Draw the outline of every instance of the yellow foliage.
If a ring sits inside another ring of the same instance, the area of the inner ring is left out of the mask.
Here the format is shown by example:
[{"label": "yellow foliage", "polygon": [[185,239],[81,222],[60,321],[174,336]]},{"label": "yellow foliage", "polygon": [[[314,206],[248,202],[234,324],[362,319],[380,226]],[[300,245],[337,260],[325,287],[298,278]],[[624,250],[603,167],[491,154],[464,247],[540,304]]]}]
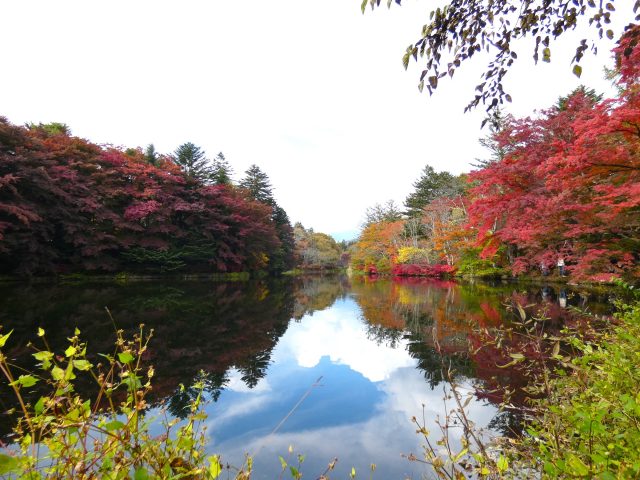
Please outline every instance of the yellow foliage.
[{"label": "yellow foliage", "polygon": [[410,264],[429,263],[429,249],[421,248],[410,246],[404,247],[399,247],[396,260],[400,264]]}]

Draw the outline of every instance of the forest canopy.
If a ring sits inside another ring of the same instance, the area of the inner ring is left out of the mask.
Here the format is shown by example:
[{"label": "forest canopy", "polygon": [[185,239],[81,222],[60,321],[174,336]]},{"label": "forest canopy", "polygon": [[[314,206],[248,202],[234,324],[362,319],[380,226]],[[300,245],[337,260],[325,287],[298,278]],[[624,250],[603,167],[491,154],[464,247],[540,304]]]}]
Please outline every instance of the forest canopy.
[{"label": "forest canopy", "polygon": [[[200,148],[189,142],[180,146],[173,155],[160,155],[151,144],[146,150],[103,147],[72,135],[64,124],[14,126],[5,117],[0,119],[0,274],[37,275],[83,272],[108,272],[127,271],[151,273],[180,271],[201,272],[233,272],[259,270],[282,271],[293,266],[293,231],[286,214],[276,203],[268,189],[262,196],[230,182],[230,167],[221,153],[212,163]],[[256,167],[246,175],[251,179]]]},{"label": "forest canopy", "polygon": [[638,278],[640,274],[640,51],[637,47],[640,28],[635,26],[625,34],[614,51],[617,61],[619,97],[606,99],[585,87],[577,89],[534,117],[517,118],[507,115],[494,115],[491,135],[482,142],[490,148],[491,158],[480,162],[477,169],[466,176],[458,177],[426,167],[405,203],[407,216],[366,223],[354,248],[351,264],[357,269],[371,273],[390,272],[400,275],[438,275],[455,272],[474,275],[550,274],[560,263],[572,277],[581,280],[608,281],[614,278]]}]

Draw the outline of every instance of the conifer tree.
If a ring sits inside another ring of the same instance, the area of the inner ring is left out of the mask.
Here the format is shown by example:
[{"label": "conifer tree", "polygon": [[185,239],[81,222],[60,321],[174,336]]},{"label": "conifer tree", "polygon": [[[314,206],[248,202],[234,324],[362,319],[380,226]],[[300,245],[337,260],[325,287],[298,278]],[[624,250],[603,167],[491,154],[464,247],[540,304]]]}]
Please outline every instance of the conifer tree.
[{"label": "conifer tree", "polygon": [[232,184],[231,176],[233,172],[232,168],[226,159],[223,153],[219,152],[215,159],[213,161],[211,180],[216,184],[221,184],[228,185]]},{"label": "conifer tree", "polygon": [[274,272],[281,272],[292,269],[295,264],[295,259],[294,255],[295,245],[294,232],[287,214],[285,210],[276,204],[273,210],[272,219],[275,225],[277,235],[281,243],[280,247],[272,256],[270,264],[270,270]]},{"label": "conifer tree", "polygon": [[273,206],[275,205],[275,201],[273,197],[271,184],[267,175],[257,165],[253,164],[245,173],[245,177],[240,181],[239,186],[247,191],[248,195],[253,199],[265,204]]},{"label": "conifer tree", "polygon": [[150,164],[156,166],[158,166],[159,160],[159,156],[157,152],[153,143],[152,143],[148,145],[147,144],[144,155],[145,160]]},{"label": "conifer tree", "polygon": [[273,197],[272,188],[268,176],[258,166],[254,164],[245,172],[245,177],[240,181],[239,186],[245,190],[250,198],[272,207],[272,214],[271,219],[274,224],[278,237],[281,243],[280,248],[272,254],[270,261],[269,268],[272,272],[281,272],[290,269],[294,266],[294,252],[295,244],[293,230],[286,212],[283,208],[278,205]]},{"label": "conifer tree", "polygon": [[187,142],[179,146],[174,153],[172,157],[174,161],[184,172],[187,176],[205,183],[209,183],[213,172],[209,160],[206,158],[205,153],[202,149],[191,142]]},{"label": "conifer tree", "polygon": [[409,195],[405,201],[406,213],[409,217],[419,215],[425,206],[438,197],[452,197],[461,194],[464,190],[464,182],[461,177],[457,177],[447,172],[436,172],[431,166],[427,165],[423,170],[421,177],[413,184],[415,191]]}]

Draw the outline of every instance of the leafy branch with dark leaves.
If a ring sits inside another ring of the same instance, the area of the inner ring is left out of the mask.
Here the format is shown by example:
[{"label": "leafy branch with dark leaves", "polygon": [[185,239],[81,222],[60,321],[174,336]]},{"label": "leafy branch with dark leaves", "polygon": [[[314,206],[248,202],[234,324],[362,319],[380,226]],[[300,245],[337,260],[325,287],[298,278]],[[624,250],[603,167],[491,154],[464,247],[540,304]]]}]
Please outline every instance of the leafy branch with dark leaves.
[{"label": "leafy branch with dark leaves", "polygon": [[[425,87],[430,95],[437,89],[440,79],[447,76],[452,77],[457,69],[466,61],[483,51],[493,55],[482,75],[473,98],[465,108],[466,112],[480,105],[487,105],[487,112],[506,102],[511,102],[511,96],[504,89],[504,80],[509,70],[518,58],[515,45],[519,39],[527,39],[533,43],[533,61],[551,62],[551,44],[564,34],[587,22],[591,33],[579,41],[572,61],[574,74],[579,77],[583,74],[580,62],[588,49],[597,54],[597,43],[605,37],[611,40],[616,36],[611,26],[612,16],[616,10],[612,0],[608,2],[591,0],[452,0],[443,7],[430,11],[428,23],[423,26],[419,39],[407,48],[402,60],[406,70],[412,58],[418,62],[418,55],[424,63],[418,86],[421,92]],[[363,14],[368,4],[372,9],[380,6],[381,0],[364,0],[361,5]],[[632,6],[636,21],[640,20],[638,13],[640,0],[636,0]],[[393,0],[387,0],[387,7],[391,6]],[[394,0],[399,6],[402,0]]]}]

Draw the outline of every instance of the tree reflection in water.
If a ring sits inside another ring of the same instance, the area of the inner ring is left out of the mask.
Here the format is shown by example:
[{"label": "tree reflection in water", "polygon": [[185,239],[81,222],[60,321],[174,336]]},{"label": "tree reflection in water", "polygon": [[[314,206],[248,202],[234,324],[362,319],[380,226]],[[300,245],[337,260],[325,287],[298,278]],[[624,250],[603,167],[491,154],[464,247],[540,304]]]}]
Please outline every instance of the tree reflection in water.
[{"label": "tree reflection in water", "polygon": [[[606,298],[585,290],[566,292],[566,287],[555,290],[548,285],[538,288],[509,283],[480,283],[470,284],[415,278],[398,278],[391,280],[374,277],[362,277],[353,282],[352,291],[362,310],[362,317],[367,323],[367,335],[378,343],[396,348],[404,340],[408,352],[417,362],[417,368],[423,371],[426,381],[432,389],[447,379],[443,371],[452,371],[456,379],[472,380],[479,396],[499,406],[505,386],[516,392],[510,400],[521,406],[525,396],[520,389],[528,383],[517,368],[498,368],[509,361],[498,349],[481,346],[477,329],[507,326],[513,315],[513,307],[523,306],[529,315],[541,315],[549,319],[548,327],[559,329],[564,325],[576,322],[580,314],[566,306],[567,297],[573,306],[581,308],[589,307],[592,313],[609,314],[611,307]],[[523,419],[518,410],[506,410],[498,413],[488,426],[506,436],[521,431]],[[474,354],[470,354],[470,346],[474,347]]]},{"label": "tree reflection in water", "polygon": [[[108,306],[119,328],[131,333],[143,322],[147,331],[153,329],[154,337],[145,359],[156,370],[150,407],[165,403],[173,416],[183,417],[188,404],[196,393],[192,386],[196,379],[203,379],[209,397],[215,402],[229,383],[230,372],[235,369],[247,389],[254,389],[270,368],[274,348],[287,329],[291,319],[297,320],[332,306],[337,299],[352,298],[358,303],[368,338],[394,349],[404,345],[432,389],[443,382],[442,363],[450,364],[458,375],[491,387],[506,381],[516,386],[520,380],[513,373],[497,369],[488,357],[468,357],[468,342],[475,326],[489,327],[501,324],[509,317],[504,305],[516,297],[524,304],[541,304],[561,324],[569,313],[557,303],[558,294],[550,288],[525,290],[516,285],[460,284],[454,282],[417,279],[398,280],[336,277],[301,277],[247,283],[171,282],[98,283],[81,285],[5,285],[0,288],[0,323],[5,331],[14,329],[7,354],[21,367],[34,368],[27,343],[34,340],[37,327],[45,328],[51,349],[61,351],[77,326],[88,341],[91,354],[111,351],[114,338],[114,326],[102,308]],[[502,415],[494,420],[494,428],[501,430],[511,428],[519,422]],[[582,292],[568,292],[568,303],[585,303],[590,296]],[[0,419],[0,438],[5,438],[12,428],[8,418],[3,415]],[[94,392],[93,384],[80,382],[77,386],[90,398]],[[5,411],[13,407],[7,396],[0,396],[0,407]],[[38,384],[29,395],[33,401],[39,397]],[[487,394],[488,401],[498,401]]]}]

